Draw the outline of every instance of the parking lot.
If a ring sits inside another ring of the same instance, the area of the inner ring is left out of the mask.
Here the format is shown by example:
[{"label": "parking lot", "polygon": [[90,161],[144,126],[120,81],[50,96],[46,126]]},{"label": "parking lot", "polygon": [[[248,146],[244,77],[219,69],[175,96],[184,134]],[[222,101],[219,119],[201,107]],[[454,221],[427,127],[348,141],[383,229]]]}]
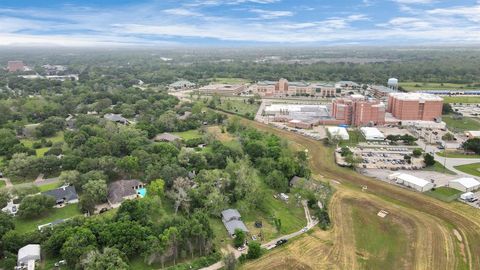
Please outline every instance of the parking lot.
[{"label": "parking lot", "polygon": [[480,116],[480,105],[478,104],[452,104],[452,109],[456,112],[462,114],[463,116],[470,117],[476,117]]},{"label": "parking lot", "polygon": [[[414,170],[423,168],[424,164],[422,158],[418,158],[412,157],[412,150],[408,148],[402,147],[388,147],[386,148],[377,149],[373,148],[354,148],[352,151],[358,156],[362,158],[362,161],[359,165],[360,168],[373,169],[402,170]],[[411,162],[409,163],[405,158],[405,156],[411,156]]]}]

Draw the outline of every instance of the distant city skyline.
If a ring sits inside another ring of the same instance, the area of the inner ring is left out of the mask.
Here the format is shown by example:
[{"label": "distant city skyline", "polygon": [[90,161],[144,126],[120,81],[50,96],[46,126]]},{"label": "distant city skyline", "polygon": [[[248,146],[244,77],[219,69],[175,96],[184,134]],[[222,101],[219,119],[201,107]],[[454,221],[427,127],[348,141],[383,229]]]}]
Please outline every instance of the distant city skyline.
[{"label": "distant city skyline", "polygon": [[319,46],[352,45],[397,45],[401,46],[430,45],[480,45],[480,0],[457,0],[453,1],[431,0],[340,0],[336,1],[314,0],[169,0],[109,0],[65,1],[5,0],[0,2],[0,46],[16,46],[45,45],[85,47],[96,46],[196,46]]}]

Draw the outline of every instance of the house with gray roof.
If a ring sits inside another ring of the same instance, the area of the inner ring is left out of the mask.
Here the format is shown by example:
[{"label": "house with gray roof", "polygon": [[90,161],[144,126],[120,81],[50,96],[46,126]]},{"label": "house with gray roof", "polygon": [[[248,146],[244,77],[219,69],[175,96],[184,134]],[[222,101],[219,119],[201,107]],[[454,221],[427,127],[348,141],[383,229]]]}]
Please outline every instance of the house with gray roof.
[{"label": "house with gray roof", "polygon": [[197,85],[196,84],[191,82],[187,80],[179,80],[169,85],[169,89],[172,90],[183,90],[193,88]]},{"label": "house with gray roof", "polygon": [[119,180],[109,184],[108,189],[108,194],[107,198],[108,202],[112,208],[119,207],[123,201],[130,199],[134,199],[140,197],[139,190],[143,189],[145,188],[145,184],[138,180]]},{"label": "house with gray roof", "polygon": [[72,185],[66,185],[56,189],[50,190],[43,192],[42,193],[42,194],[47,196],[51,196],[55,198],[56,204],[65,204],[78,203],[79,199],[78,195],[74,186]]},{"label": "house with gray roof", "polygon": [[109,114],[105,114],[104,117],[106,120],[118,123],[125,125],[129,125],[130,123],[130,121],[122,116],[121,114],[117,114],[107,113]]},{"label": "house with gray roof", "polygon": [[[35,267],[35,261],[37,261],[41,260],[41,249],[39,244],[30,244],[23,247],[18,250],[17,261],[17,265],[20,266],[24,266],[22,267],[28,266],[29,268],[28,269],[34,269]],[[34,266],[31,268],[30,264]]]},{"label": "house with gray roof", "polygon": [[172,142],[176,141],[181,140],[181,137],[168,133],[161,133],[163,134],[158,134],[158,135],[154,137],[154,141],[161,142]]},{"label": "house with gray roof", "polygon": [[228,232],[232,238],[235,234],[235,230],[240,229],[245,232],[248,233],[249,231],[241,219],[241,216],[237,209],[227,209],[223,211],[222,211],[221,215],[222,217],[222,221]]}]

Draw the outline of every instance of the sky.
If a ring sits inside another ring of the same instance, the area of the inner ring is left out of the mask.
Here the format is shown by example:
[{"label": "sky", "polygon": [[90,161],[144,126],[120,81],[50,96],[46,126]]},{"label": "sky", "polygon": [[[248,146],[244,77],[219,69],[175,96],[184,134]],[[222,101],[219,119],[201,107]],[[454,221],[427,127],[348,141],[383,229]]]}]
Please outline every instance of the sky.
[{"label": "sky", "polygon": [[0,0],[0,46],[26,46],[43,45],[82,47],[141,46],[167,47],[178,46],[326,46],[349,45],[386,46],[399,45],[480,45],[480,0],[306,0],[84,0],[80,1],[38,0]]}]

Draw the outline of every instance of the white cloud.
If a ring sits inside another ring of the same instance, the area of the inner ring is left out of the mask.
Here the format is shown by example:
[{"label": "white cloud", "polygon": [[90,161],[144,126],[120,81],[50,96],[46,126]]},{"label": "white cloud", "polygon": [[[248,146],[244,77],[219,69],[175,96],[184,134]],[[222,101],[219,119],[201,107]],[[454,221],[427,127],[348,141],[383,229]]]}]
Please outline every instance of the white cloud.
[{"label": "white cloud", "polygon": [[447,9],[436,9],[430,10],[426,13],[433,15],[444,16],[459,16],[463,17],[468,20],[475,22],[480,22],[480,5],[479,5],[471,7],[463,6],[452,7]]},{"label": "white cloud", "polygon": [[290,17],[294,15],[294,13],[290,11],[279,11],[273,10],[255,9],[251,9],[248,11],[258,14],[260,19],[274,19],[284,17]]},{"label": "white cloud", "polygon": [[162,11],[165,12],[165,13],[178,16],[202,16],[203,14],[188,9],[182,8],[174,8],[172,9],[167,9]]}]

